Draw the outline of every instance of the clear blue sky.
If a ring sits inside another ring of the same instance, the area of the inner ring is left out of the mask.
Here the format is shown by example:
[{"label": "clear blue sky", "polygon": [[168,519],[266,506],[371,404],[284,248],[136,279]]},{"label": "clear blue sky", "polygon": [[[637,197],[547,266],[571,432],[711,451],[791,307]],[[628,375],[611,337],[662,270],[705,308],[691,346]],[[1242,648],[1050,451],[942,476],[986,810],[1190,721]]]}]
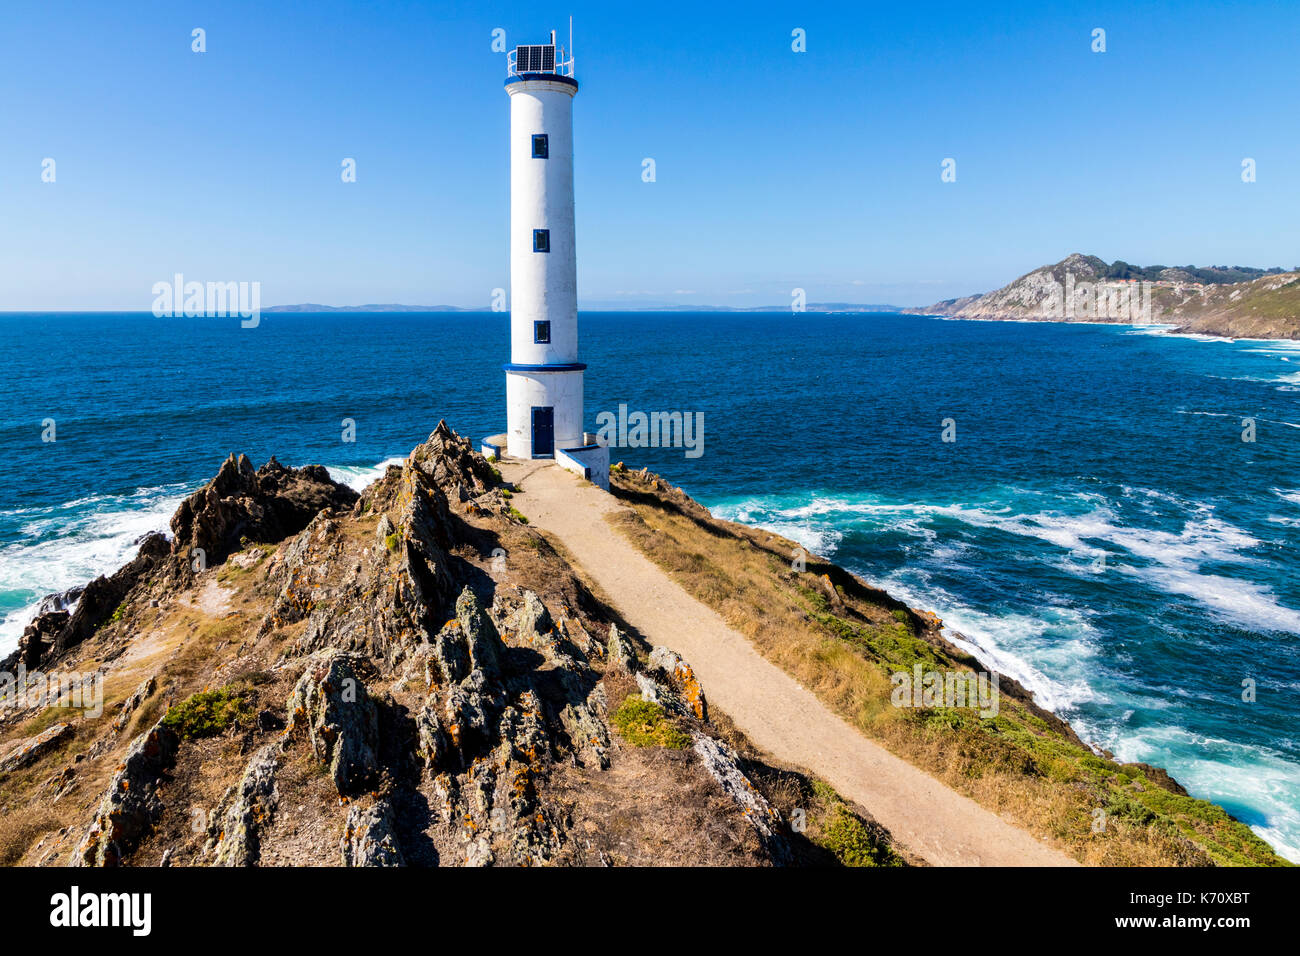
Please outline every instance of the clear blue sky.
[{"label": "clear blue sky", "polygon": [[[181,271],[188,279],[262,282],[263,304],[395,302],[487,306],[492,287],[508,285],[505,55],[490,51],[492,29],[505,28],[509,44],[539,41],[573,15],[580,90],[575,105],[579,281],[583,303],[783,304],[797,285],[814,301],[925,303],[987,289],[1076,250],[1138,263],[1294,266],[1300,258],[1299,4],[1280,3],[703,3],[165,2],[81,3],[5,0],[0,60],[0,309],[149,309],[152,284]],[[340,182],[342,158],[358,161],[358,183]],[[190,52],[192,28],[207,30],[207,53]],[[944,157],[957,159],[957,183],[939,181]],[[1257,160],[1258,182],[1241,183],[1242,158]],[[1092,28],[1106,29],[1107,53],[1090,51]],[[641,182],[642,158],[656,159],[657,183]],[[56,159],[57,183],[41,183],[43,158]],[[792,29],[806,30],[807,53],[791,52]]]}]

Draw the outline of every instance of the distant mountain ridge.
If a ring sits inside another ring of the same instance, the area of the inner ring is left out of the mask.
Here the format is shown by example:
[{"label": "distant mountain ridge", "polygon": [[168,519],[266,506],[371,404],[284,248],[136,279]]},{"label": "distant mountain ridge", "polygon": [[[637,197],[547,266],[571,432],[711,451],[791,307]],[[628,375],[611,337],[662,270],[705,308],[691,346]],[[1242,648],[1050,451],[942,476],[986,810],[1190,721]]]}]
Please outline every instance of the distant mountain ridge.
[{"label": "distant mountain ridge", "polygon": [[996,320],[1133,323],[1170,323],[1182,331],[1246,338],[1300,338],[1300,267],[1292,271],[1243,267],[1135,267],[1118,260],[1110,265],[1098,257],[1075,253],[1056,263],[1042,266],[991,292],[941,301],[927,307],[902,310],[914,314],[937,314],[952,318]]}]

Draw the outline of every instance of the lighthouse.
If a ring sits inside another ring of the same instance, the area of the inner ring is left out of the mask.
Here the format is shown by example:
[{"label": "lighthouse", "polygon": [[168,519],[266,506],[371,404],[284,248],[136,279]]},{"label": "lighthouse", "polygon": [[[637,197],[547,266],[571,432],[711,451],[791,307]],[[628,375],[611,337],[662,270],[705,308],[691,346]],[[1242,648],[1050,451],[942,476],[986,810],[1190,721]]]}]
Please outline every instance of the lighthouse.
[{"label": "lighthouse", "polygon": [[507,55],[505,89],[510,101],[510,361],[505,364],[507,411],[505,454],[514,459],[551,459],[607,488],[609,450],[584,430],[584,364],[579,359],[578,338],[572,108],[578,89],[571,49],[557,48],[554,30],[547,44],[521,45]]}]

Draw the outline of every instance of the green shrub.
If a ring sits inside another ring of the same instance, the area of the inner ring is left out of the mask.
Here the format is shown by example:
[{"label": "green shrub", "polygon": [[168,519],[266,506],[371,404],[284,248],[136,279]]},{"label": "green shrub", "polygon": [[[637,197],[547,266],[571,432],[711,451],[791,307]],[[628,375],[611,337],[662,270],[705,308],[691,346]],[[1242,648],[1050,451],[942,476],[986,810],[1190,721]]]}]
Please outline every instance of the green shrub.
[{"label": "green shrub", "polygon": [[385,545],[388,551],[396,553],[401,540],[401,534],[397,531],[386,536],[385,541]]},{"label": "green shrub", "polygon": [[887,845],[876,840],[870,829],[843,804],[837,802],[822,823],[822,833],[817,842],[835,855],[843,866],[855,867],[900,866],[903,862]]},{"label": "green shrub", "polygon": [[508,510],[509,516],[524,524],[528,524],[528,518],[511,505]]},{"label": "green shrub", "polygon": [[637,747],[658,746],[673,749],[684,749],[690,746],[691,738],[675,726],[660,705],[634,694],[626,697],[610,720],[626,741]]},{"label": "green shrub", "polygon": [[192,739],[215,736],[223,733],[233,726],[243,726],[251,719],[252,711],[248,688],[242,686],[230,685],[217,690],[200,692],[171,707],[163,718],[163,724],[185,739]]}]

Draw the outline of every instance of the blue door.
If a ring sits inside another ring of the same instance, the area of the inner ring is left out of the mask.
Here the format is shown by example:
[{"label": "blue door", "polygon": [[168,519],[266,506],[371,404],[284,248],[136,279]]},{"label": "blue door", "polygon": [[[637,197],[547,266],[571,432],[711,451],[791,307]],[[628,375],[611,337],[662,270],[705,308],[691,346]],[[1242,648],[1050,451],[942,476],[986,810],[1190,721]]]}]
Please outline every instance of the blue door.
[{"label": "blue door", "polygon": [[553,407],[532,407],[532,458],[552,457],[554,453],[554,442]]}]

